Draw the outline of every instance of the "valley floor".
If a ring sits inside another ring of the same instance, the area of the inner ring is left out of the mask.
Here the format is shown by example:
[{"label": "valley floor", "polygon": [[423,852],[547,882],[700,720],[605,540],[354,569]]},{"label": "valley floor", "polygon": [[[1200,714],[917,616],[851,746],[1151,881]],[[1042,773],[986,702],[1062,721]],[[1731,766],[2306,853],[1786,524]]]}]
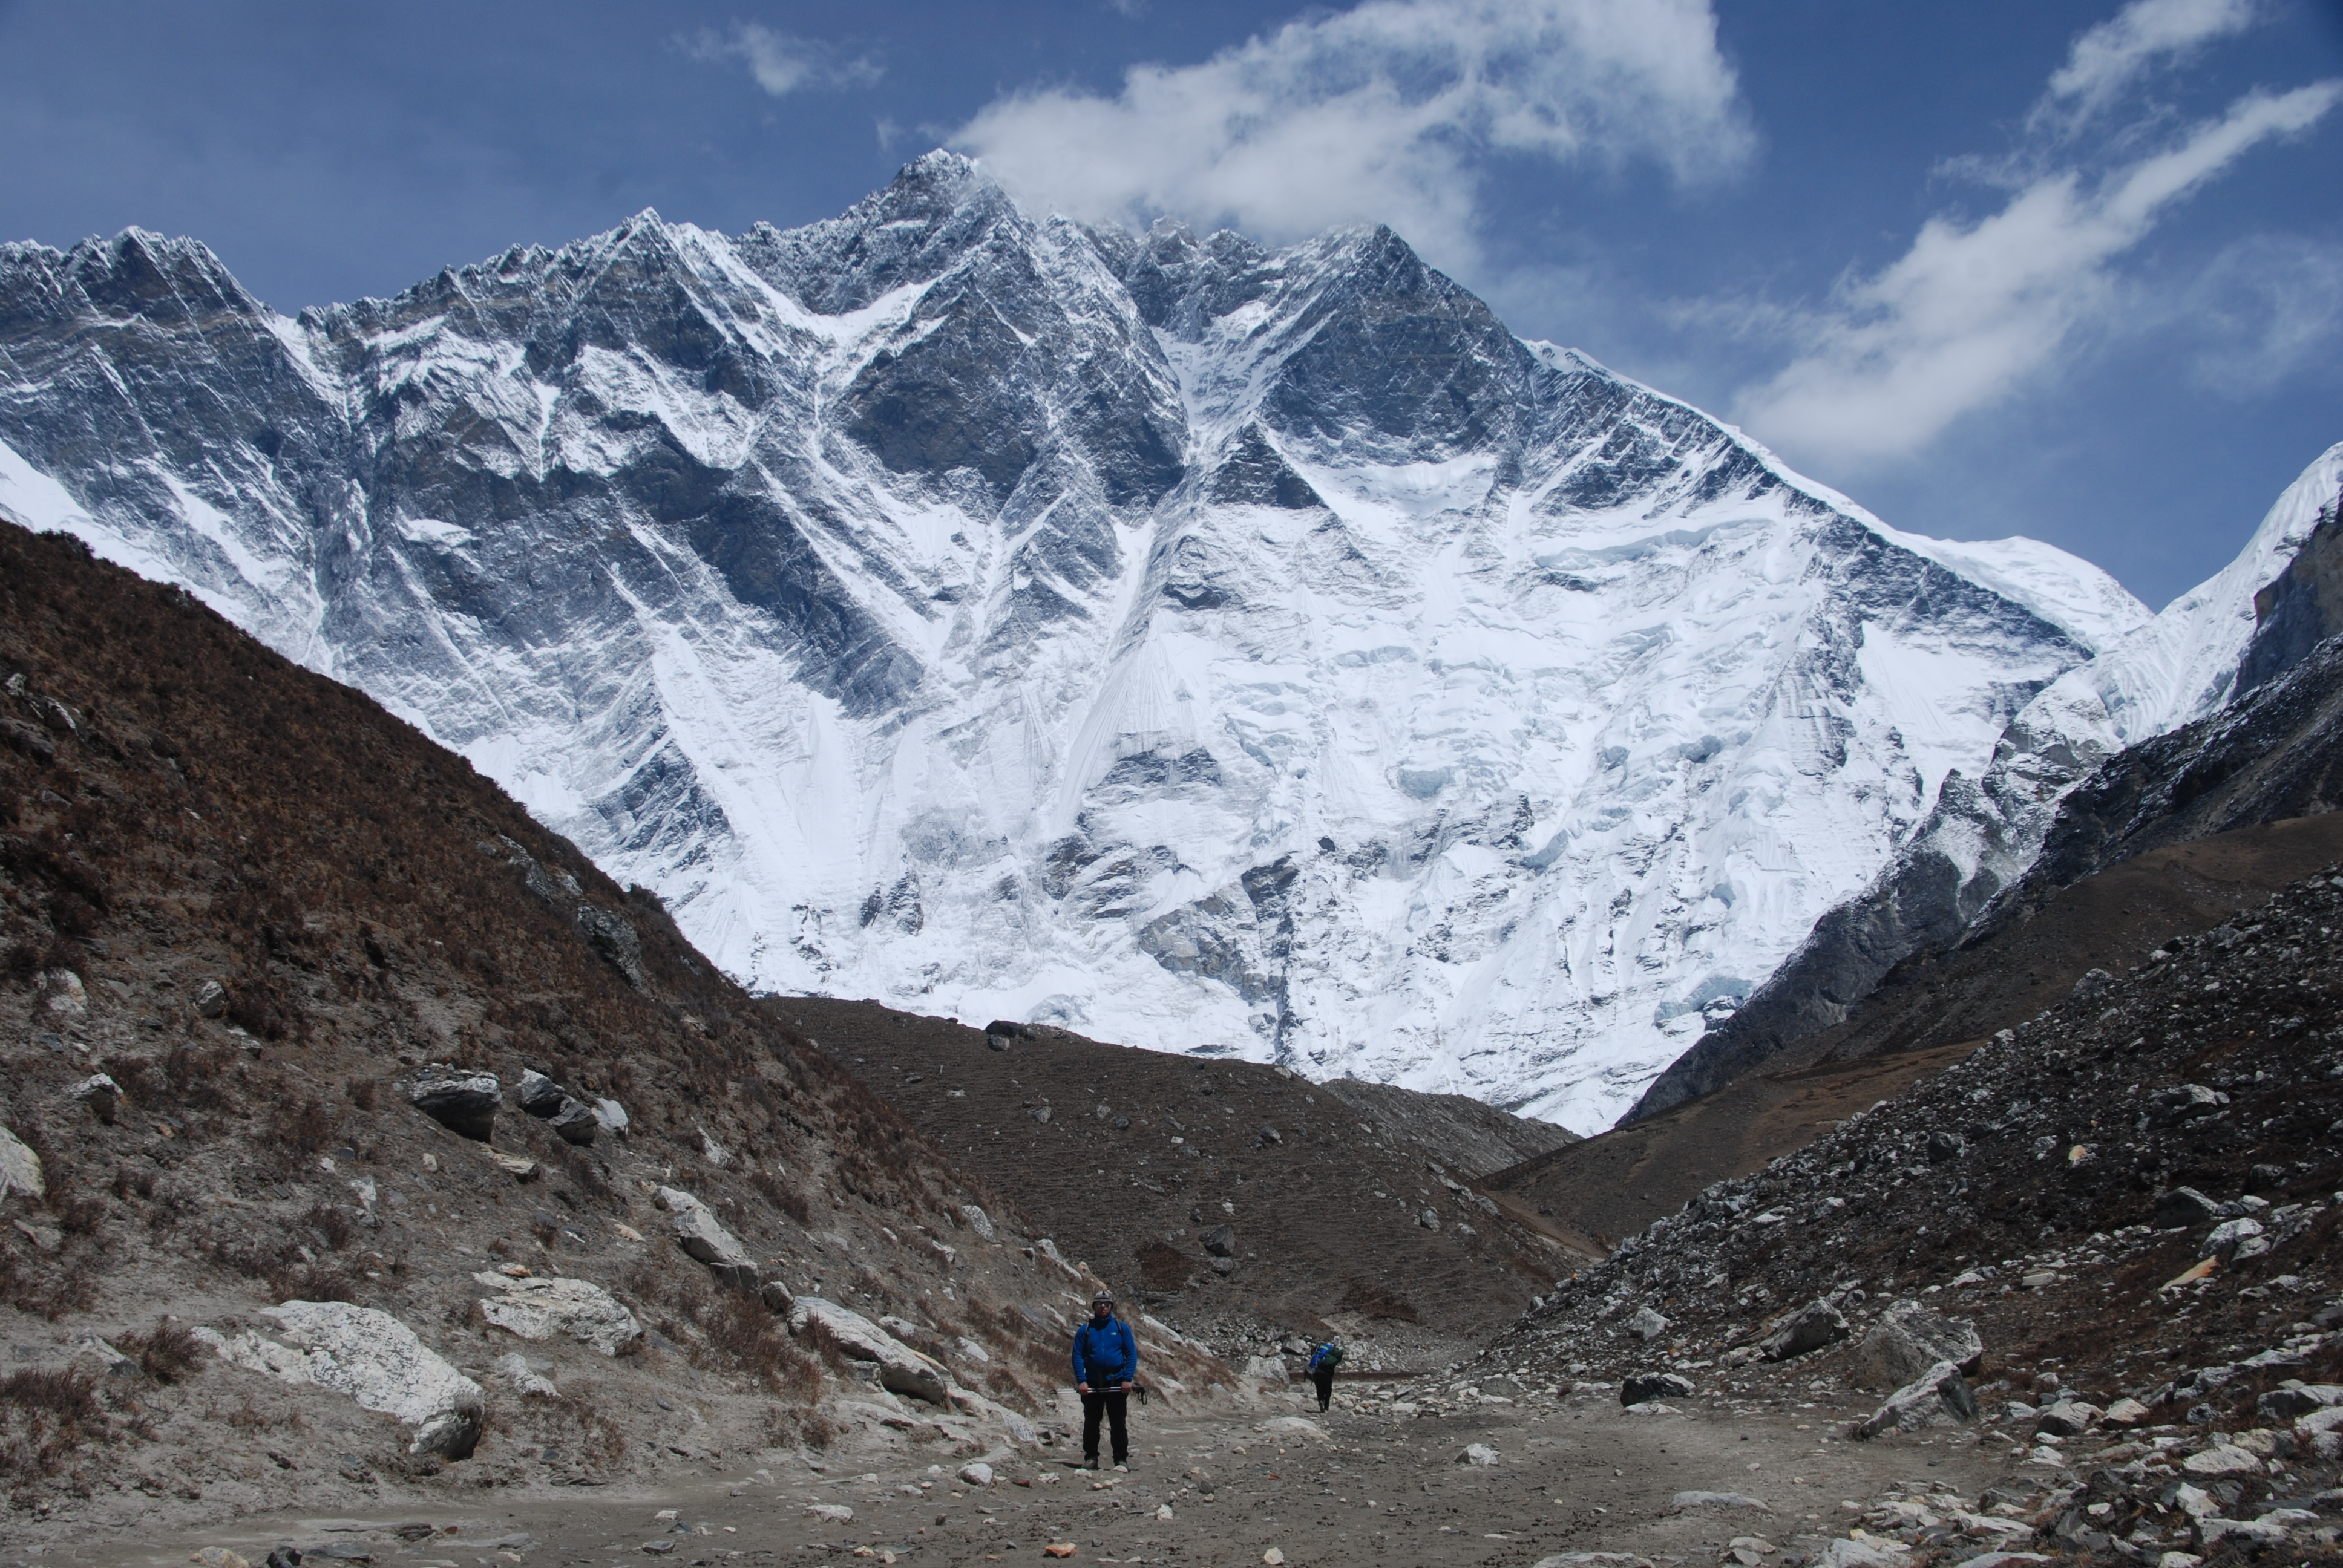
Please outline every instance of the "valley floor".
[{"label": "valley floor", "polygon": [[[745,1566],[886,1559],[912,1565],[1046,1560],[1050,1543],[1072,1543],[1078,1562],[1257,1565],[1274,1548],[1287,1563],[1530,1565],[1558,1553],[1604,1552],[1715,1563],[1737,1541],[1777,1563],[1845,1534],[1885,1496],[1957,1493],[1970,1508],[1996,1483],[2020,1497],[2046,1483],[2010,1479],[2008,1448],[1969,1428],[1850,1443],[1842,1434],[1868,1402],[1699,1399],[1674,1410],[1622,1410],[1611,1387],[1480,1403],[1461,1413],[1402,1413],[1363,1382],[1322,1419],[1302,1392],[1197,1415],[1133,1411],[1135,1464],[1128,1475],[1077,1470],[1061,1459],[994,1456],[1001,1474],[986,1488],[956,1478],[963,1458],[910,1442],[833,1452],[811,1464],[796,1453],[744,1454],[662,1489],[410,1493],[363,1518],[255,1517],[198,1533],[60,1541],[38,1558],[42,1563],[182,1565],[205,1546],[227,1547],[257,1567],[276,1547],[290,1543],[317,1560],[464,1568],[608,1562]],[[1684,1493],[1732,1494],[1735,1502],[1679,1505]],[[1462,1457],[1475,1443],[1495,1451],[1495,1463],[1476,1466]],[[809,1513],[817,1505],[851,1509],[851,1523]]]}]

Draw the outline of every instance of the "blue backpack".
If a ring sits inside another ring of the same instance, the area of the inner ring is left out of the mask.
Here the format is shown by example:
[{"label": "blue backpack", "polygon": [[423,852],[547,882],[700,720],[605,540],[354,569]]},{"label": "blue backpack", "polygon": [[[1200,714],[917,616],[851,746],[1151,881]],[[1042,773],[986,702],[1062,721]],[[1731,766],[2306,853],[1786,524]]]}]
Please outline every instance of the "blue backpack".
[{"label": "blue backpack", "polygon": [[1308,1362],[1308,1370],[1312,1372],[1335,1367],[1343,1358],[1343,1350],[1330,1342],[1317,1346],[1312,1352]]}]

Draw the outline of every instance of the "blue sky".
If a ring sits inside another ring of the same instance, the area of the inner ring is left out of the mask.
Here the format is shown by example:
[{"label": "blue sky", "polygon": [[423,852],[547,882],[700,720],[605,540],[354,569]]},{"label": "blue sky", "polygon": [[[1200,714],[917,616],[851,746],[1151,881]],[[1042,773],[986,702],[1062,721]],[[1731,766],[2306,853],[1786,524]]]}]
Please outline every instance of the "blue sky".
[{"label": "blue sky", "polygon": [[2093,558],[2156,606],[2226,563],[2270,498],[2343,429],[2343,12],[2339,0],[1970,0],[1954,6],[1849,0],[1384,0],[1341,8],[1131,0],[1039,5],[208,5],[0,2],[0,233],[58,245],[132,225],[205,238],[256,292],[282,309],[396,290],[447,265],[595,232],[643,207],[724,231],[830,216],[936,144],[976,152],[1030,199],[1101,219],[1172,215],[1282,240],[1329,223],[1384,219],[1494,305],[1519,333],[1564,342],[1735,422],[1900,527],[1959,538],[2028,533]]}]

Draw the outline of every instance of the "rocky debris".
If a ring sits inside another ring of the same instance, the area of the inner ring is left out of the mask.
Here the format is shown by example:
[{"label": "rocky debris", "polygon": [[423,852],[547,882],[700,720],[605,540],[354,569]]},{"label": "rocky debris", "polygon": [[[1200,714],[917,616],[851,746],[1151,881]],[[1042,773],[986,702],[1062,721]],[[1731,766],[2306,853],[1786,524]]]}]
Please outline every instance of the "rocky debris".
[{"label": "rocky debris", "polygon": [[500,1293],[482,1301],[479,1308],[486,1321],[528,1340],[539,1341],[563,1336],[588,1345],[608,1357],[626,1353],[641,1344],[644,1328],[629,1311],[600,1286],[572,1277],[511,1277],[501,1273],[481,1272],[474,1274],[475,1282]]},{"label": "rocky debris", "polygon": [[1620,1402],[1624,1408],[1667,1399],[1689,1399],[1696,1393],[1695,1385],[1688,1379],[1671,1372],[1648,1372],[1623,1378],[1620,1386]]},{"label": "rocky debris", "polygon": [[1973,1326],[1950,1321],[1910,1298],[1891,1302],[1852,1349],[1847,1362],[1847,1376],[1854,1387],[1874,1391],[1898,1389],[1922,1376],[1936,1362],[1952,1362],[1966,1373],[1974,1373],[1982,1361],[1984,1344]]},{"label": "rocky debris", "polygon": [[13,1195],[19,1195],[37,1200],[45,1197],[46,1186],[41,1162],[37,1155],[5,1127],[0,1127],[0,1201]]},{"label": "rocky debris", "polygon": [[496,1113],[500,1105],[500,1085],[496,1076],[433,1063],[418,1071],[408,1088],[408,1099],[415,1108],[461,1136],[486,1143],[491,1137]]},{"label": "rocky debris", "polygon": [[1758,1342],[1755,1348],[1766,1361],[1782,1362],[1806,1355],[1849,1337],[1850,1328],[1845,1316],[1828,1301],[1817,1299]]},{"label": "rocky debris", "polygon": [[1207,1253],[1215,1258],[1231,1258],[1235,1255],[1237,1245],[1233,1225],[1222,1224],[1205,1231],[1199,1241]]},{"label": "rocky debris", "polygon": [[518,1393],[522,1395],[555,1399],[560,1398],[558,1387],[552,1381],[533,1368],[523,1354],[515,1352],[498,1358],[495,1364],[496,1372]]},{"label": "rocky debris", "polygon": [[483,1391],[421,1342],[409,1328],[387,1312],[342,1302],[293,1301],[260,1312],[281,1325],[284,1343],[248,1330],[229,1336],[204,1327],[191,1331],[229,1362],[295,1385],[312,1384],[347,1396],[363,1408],[391,1415],[415,1431],[408,1451],[461,1460],[469,1456],[479,1436]]},{"label": "rocky debris", "polygon": [[687,1254],[708,1267],[720,1280],[745,1293],[756,1294],[759,1287],[759,1271],[746,1248],[717,1218],[712,1209],[691,1193],[671,1186],[659,1187],[654,1201],[672,1215],[677,1241]]},{"label": "rocky debris", "polygon": [[107,1073],[99,1072],[79,1081],[67,1090],[66,1098],[73,1102],[85,1106],[98,1121],[109,1126],[115,1123],[122,1097],[119,1086]]},{"label": "rocky debris", "polygon": [[1656,1340],[1666,1332],[1669,1327],[1669,1320],[1646,1305],[1639,1310],[1625,1324],[1627,1331],[1647,1342]]},{"label": "rocky debris", "polygon": [[803,1338],[810,1332],[827,1340],[850,1359],[877,1365],[880,1385],[892,1392],[911,1395],[940,1406],[950,1406],[955,1387],[948,1371],[851,1310],[817,1298],[800,1296],[791,1304],[789,1320],[790,1333]]},{"label": "rocky debris", "polygon": [[1916,1379],[1894,1392],[1871,1416],[1853,1426],[1849,1435],[1859,1440],[1872,1438],[1889,1431],[1910,1432],[1934,1425],[1950,1424],[1976,1420],[1978,1411],[1973,1392],[1954,1363],[1948,1361],[1936,1363]]}]

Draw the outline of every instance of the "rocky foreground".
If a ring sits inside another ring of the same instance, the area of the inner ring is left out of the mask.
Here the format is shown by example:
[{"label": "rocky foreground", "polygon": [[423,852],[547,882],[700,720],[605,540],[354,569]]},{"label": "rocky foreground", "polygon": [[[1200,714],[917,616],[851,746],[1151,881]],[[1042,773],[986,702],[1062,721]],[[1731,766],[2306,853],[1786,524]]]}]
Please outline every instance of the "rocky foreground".
[{"label": "rocky foreground", "polygon": [[1868,1516],[1893,1550],[1973,1553],[1989,1545],[2162,1560],[2250,1542],[2298,1548],[2333,1542],[2343,1421],[2343,1306],[2335,1300],[2332,1255],[2343,1178],[2336,1144],[2343,1102],[2337,954],[2343,920],[2343,868],[2329,868],[2223,927],[2156,949],[2121,976],[2096,970],[2057,1007],[1751,1177],[1719,1183],[1555,1291],[1488,1351],[1407,1397],[1421,1408],[1456,1408],[1496,1386],[1545,1391],[1600,1379],[1637,1404],[1696,1405],[1793,1392],[1812,1399],[1865,1398],[1843,1440],[1899,1442],[1914,1432],[1975,1432],[2010,1462],[2010,1477],[1987,1494],[1909,1497]]}]

